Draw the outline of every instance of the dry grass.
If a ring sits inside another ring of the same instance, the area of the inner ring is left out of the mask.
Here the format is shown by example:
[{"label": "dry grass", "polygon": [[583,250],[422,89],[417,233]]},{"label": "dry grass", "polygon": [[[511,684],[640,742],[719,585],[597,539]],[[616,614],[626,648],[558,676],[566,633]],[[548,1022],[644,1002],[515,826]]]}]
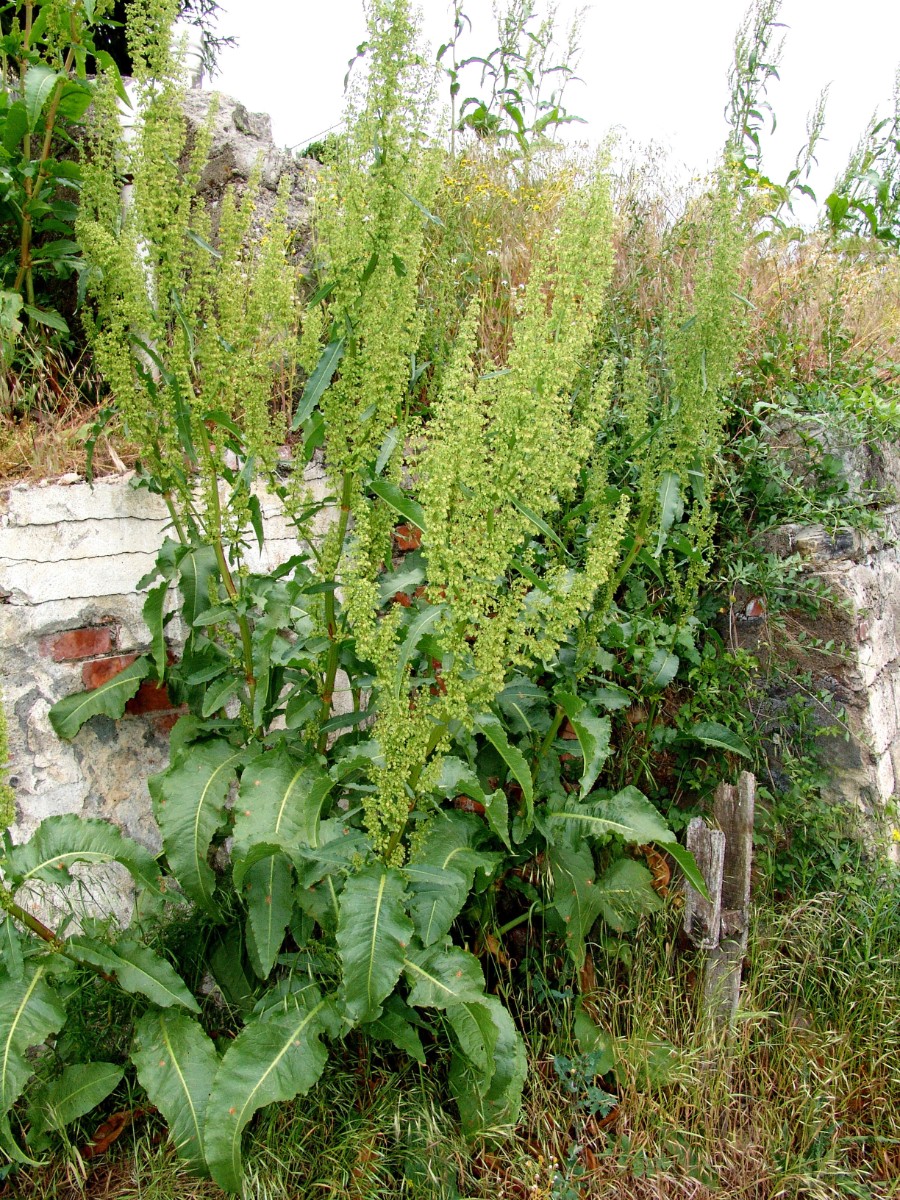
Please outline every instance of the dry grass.
[{"label": "dry grass", "polygon": [[[72,362],[60,350],[24,340],[19,344],[15,367],[0,367],[0,485],[18,481],[34,481],[57,478],[72,471],[84,475],[87,469],[89,430],[102,406],[99,382],[92,373],[86,352]],[[97,475],[116,473],[133,465],[137,453],[121,436],[115,423],[110,423],[97,441],[94,453],[94,470]]]}]

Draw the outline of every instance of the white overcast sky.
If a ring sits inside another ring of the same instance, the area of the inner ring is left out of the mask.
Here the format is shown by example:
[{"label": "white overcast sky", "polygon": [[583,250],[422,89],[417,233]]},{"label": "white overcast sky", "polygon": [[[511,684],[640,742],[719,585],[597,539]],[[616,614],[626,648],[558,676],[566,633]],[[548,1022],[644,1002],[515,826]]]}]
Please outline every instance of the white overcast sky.
[{"label": "white overcast sky", "polygon": [[[638,143],[658,142],[670,151],[673,169],[694,173],[712,165],[725,139],[724,109],[734,36],[750,0],[594,0],[586,15],[579,73],[585,83],[573,84],[566,98],[569,110],[588,119],[588,126],[578,126],[579,136],[599,142],[610,128],[619,128]],[[768,144],[765,165],[773,179],[784,179],[803,140],[807,115],[822,88],[831,84],[824,141],[812,184],[823,199],[875,108],[888,112],[895,72],[900,61],[900,0],[783,0],[781,19],[787,27],[780,82],[769,93],[779,124]],[[220,33],[236,35],[239,47],[224,54],[215,87],[272,116],[275,139],[281,145],[302,146],[341,119],[343,80],[349,59],[365,35],[363,0],[221,0]],[[491,0],[467,0],[466,9],[475,22],[476,33],[463,49],[472,54],[492,49]],[[452,26],[447,0],[423,0],[424,34],[434,49],[446,39]],[[566,26],[578,4],[573,0],[558,0],[559,25]]]}]

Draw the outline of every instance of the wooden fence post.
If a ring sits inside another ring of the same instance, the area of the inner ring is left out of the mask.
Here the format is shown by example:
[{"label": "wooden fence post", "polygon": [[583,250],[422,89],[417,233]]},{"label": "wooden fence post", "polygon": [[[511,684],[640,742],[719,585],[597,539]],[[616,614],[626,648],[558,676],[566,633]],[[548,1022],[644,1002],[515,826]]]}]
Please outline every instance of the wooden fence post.
[{"label": "wooden fence post", "polygon": [[716,792],[713,813],[718,829],[710,829],[701,818],[695,818],[688,827],[687,846],[695,856],[712,899],[708,902],[690,884],[686,884],[685,930],[694,945],[705,952],[702,992],[704,1012],[716,1032],[730,1027],[736,1015],[740,993],[742,964],[748,941],[752,837],[757,779],[748,772],[741,772],[737,787],[721,783]]}]

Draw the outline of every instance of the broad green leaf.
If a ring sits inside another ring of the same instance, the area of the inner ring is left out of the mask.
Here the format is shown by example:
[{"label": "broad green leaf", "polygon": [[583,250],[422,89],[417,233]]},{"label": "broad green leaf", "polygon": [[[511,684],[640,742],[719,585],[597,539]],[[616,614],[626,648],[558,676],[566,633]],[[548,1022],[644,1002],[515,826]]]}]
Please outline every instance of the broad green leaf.
[{"label": "broad green leaf", "polygon": [[62,333],[69,333],[69,327],[66,321],[59,313],[52,309],[42,309],[33,305],[23,304],[23,310],[33,321]]},{"label": "broad green leaf", "polygon": [[138,942],[123,940],[110,947],[93,939],[78,936],[68,939],[67,949],[80,961],[98,968],[107,975],[114,976],[121,987],[126,991],[143,995],[163,1009],[178,1005],[194,1012],[200,1012],[199,1006],[184,982],[169,962]]},{"label": "broad green leaf", "polygon": [[13,980],[17,981],[22,979],[24,972],[24,961],[22,945],[22,937],[13,918],[7,913],[0,922],[0,961],[7,976]]},{"label": "broad green leaf", "polygon": [[422,1065],[426,1065],[426,1056],[418,1031],[412,1022],[413,1012],[397,995],[392,995],[385,1003],[381,1016],[368,1023],[366,1032],[377,1039],[390,1042]]},{"label": "broad green leaf", "polygon": [[301,847],[294,859],[298,882],[295,900],[300,909],[330,933],[336,929],[340,913],[340,894],[343,888],[345,875],[357,859],[367,859],[371,852],[371,844],[362,832],[345,825],[342,821],[333,820],[322,823],[320,827],[321,846],[310,850]]},{"label": "broad green leaf", "polygon": [[673,1078],[681,1065],[681,1057],[677,1048],[665,1039],[649,1037],[633,1036],[627,1039],[620,1039],[616,1047],[618,1060],[615,1070],[617,1080],[626,1086],[634,1080],[642,1090],[667,1086],[674,1082]]},{"label": "broad green leaf", "polygon": [[170,868],[187,895],[208,911],[214,911],[213,898],[216,880],[207,858],[212,839],[224,821],[228,794],[237,768],[246,756],[223,739],[193,744],[167,771],[154,777],[151,789],[155,813],[162,835],[165,852]]},{"label": "broad green leaf", "polygon": [[282,1013],[268,1012],[247,1025],[225,1053],[212,1086],[207,1109],[204,1142],[206,1160],[215,1181],[226,1191],[241,1192],[243,1178],[241,1141],[244,1128],[258,1110],[271,1103],[288,1101],[305,1094],[318,1082],[327,1061],[327,1050],[319,1039],[326,1030],[324,1009],[327,1004],[313,987],[296,997],[296,1007]]},{"label": "broad green leaf", "polygon": [[443,1009],[449,1006],[485,998],[484,976],[478,959],[468,952],[456,947],[433,947],[423,951],[417,951],[409,955],[403,965],[407,979],[411,986],[409,1002],[413,1006]]},{"label": "broad green leaf", "polygon": [[138,691],[141,681],[151,673],[151,660],[143,655],[124,670],[105,683],[91,691],[65,697],[52,706],[49,712],[50,722],[58,737],[67,740],[73,739],[84,723],[94,716],[103,715],[116,719],[123,716],[126,704]]},{"label": "broad green leaf", "polygon": [[402,688],[406,667],[416,648],[424,636],[432,630],[444,613],[444,606],[428,606],[420,611],[415,612],[399,648],[394,682],[395,691],[398,695]]},{"label": "broad green leaf", "polygon": [[597,881],[595,886],[599,902],[600,911],[605,921],[614,929],[620,932],[632,930],[641,915],[658,910],[661,903],[653,888],[653,876],[646,866],[632,859],[622,858],[613,864]]},{"label": "broad green leaf", "polygon": [[584,1009],[580,1001],[577,1002],[573,1028],[581,1054],[594,1054],[594,1067],[597,1074],[602,1075],[613,1069],[615,1062],[612,1037],[609,1033],[599,1027]]},{"label": "broad green leaf", "polygon": [[38,967],[31,976],[16,980],[0,978],[0,1118],[4,1118],[21,1094],[36,1065],[28,1051],[42,1044],[49,1036],[58,1032],[65,1022],[65,1012],[57,995],[46,981],[46,968]]},{"label": "broad green leaf", "polygon": [[721,748],[746,757],[752,757],[752,753],[746,742],[730,729],[714,722],[697,722],[682,732],[682,736],[697,740],[704,744]]},{"label": "broad green leaf", "polygon": [[205,1174],[206,1166],[203,1151],[203,1137],[208,1099],[219,1065],[219,1059],[213,1043],[196,1021],[182,1014],[150,1012],[141,1018],[135,1029],[135,1044],[131,1054],[138,1078],[153,1105],[158,1108],[168,1126],[170,1139],[180,1157]]},{"label": "broad green leaf", "polygon": [[504,729],[499,719],[491,713],[480,714],[475,723],[476,729],[483,734],[499,753],[522,790],[526,806],[526,812],[530,815],[533,811],[533,789],[531,772],[525,759],[520,751],[509,743]]},{"label": "broad green leaf", "polygon": [[210,606],[210,581],[218,575],[218,566],[214,549],[209,545],[200,545],[192,548],[179,559],[179,587],[183,596],[182,618],[189,632],[194,626],[198,619]]},{"label": "broad green leaf", "polygon": [[695,890],[699,892],[707,901],[711,901],[705,878],[700,870],[692,853],[675,841],[658,843],[661,849],[670,855],[681,869],[685,877]]},{"label": "broad green leaf", "polygon": [[575,733],[582,751],[584,765],[582,774],[580,795],[583,799],[591,790],[608,756],[611,731],[611,723],[609,717],[597,717],[593,715],[583,701],[576,696],[565,693],[557,693],[556,698],[564,710]]},{"label": "broad green leaf", "polygon": [[56,87],[58,79],[65,79],[65,75],[60,75],[44,64],[38,63],[29,67],[25,77],[24,90],[24,101],[30,130],[34,132],[44,106]]},{"label": "broad green leaf", "polygon": [[77,862],[96,863],[118,862],[127,868],[137,882],[155,892],[159,892],[160,871],[153,856],[144,848],[124,835],[115,825],[105,820],[80,817],[74,813],[45,818],[28,842],[12,847],[7,854],[5,868],[8,876],[18,884],[36,880],[63,885],[73,882],[68,869]]},{"label": "broad green leaf", "polygon": [[484,997],[483,1002],[495,1026],[497,1034],[493,1049],[494,1070],[488,1087],[483,1091],[483,1075],[460,1055],[455,1056],[451,1066],[450,1081],[459,1109],[463,1131],[470,1138],[486,1131],[515,1124],[521,1107],[522,1092],[527,1071],[527,1056],[525,1046],[510,1015],[501,1003],[492,997]]},{"label": "broad green leaf", "polygon": [[107,1098],[121,1082],[124,1072],[121,1066],[106,1062],[93,1062],[72,1065],[65,1068],[60,1076],[44,1088],[29,1112],[29,1140],[33,1142],[35,1135],[52,1128],[60,1132],[68,1125],[88,1113]]},{"label": "broad green leaf", "polygon": [[403,567],[379,578],[379,602],[382,606],[399,593],[412,594],[426,579],[425,569],[421,564],[413,567]]},{"label": "broad green leaf", "polygon": [[421,505],[410,497],[395,483],[386,479],[376,478],[370,484],[370,490],[397,512],[407,521],[424,531],[425,527],[424,511]]},{"label": "broad green leaf", "polygon": [[680,663],[679,657],[660,648],[653,654],[645,674],[645,682],[648,687],[661,690],[668,686],[676,676]]},{"label": "broad green leaf", "polygon": [[355,1021],[364,1022],[379,1017],[384,999],[392,992],[401,972],[414,928],[405,910],[406,893],[404,876],[396,869],[374,864],[348,879],[341,894],[337,941],[344,969],[343,999],[346,1010]]},{"label": "broad green leaf", "polygon": [[256,863],[246,872],[245,891],[247,898],[247,946],[254,968],[261,979],[268,978],[284,940],[285,933],[293,908],[293,872],[290,862],[283,854],[277,853],[269,856]]},{"label": "broad green leaf", "polygon": [[239,676],[235,675],[231,676],[225,675],[224,677],[211,682],[205,692],[201,708],[201,716],[205,719],[210,717],[224,708],[232,697],[238,695],[245,685],[245,680]]},{"label": "broad green leaf", "polygon": [[564,837],[553,840],[549,849],[549,861],[554,883],[553,904],[564,925],[566,947],[577,970],[583,966],[585,957],[585,939],[601,911],[602,899],[596,884],[596,869],[591,849],[583,838]]},{"label": "broad green leaf", "polygon": [[485,996],[481,999],[451,1006],[445,1010],[445,1018],[454,1034],[460,1050],[474,1069],[474,1076],[479,1093],[483,1096],[488,1091],[495,1072],[494,1052],[499,1034],[498,1024],[491,1010],[493,1005],[499,1005],[500,1001],[491,996]]},{"label": "broad green leaf", "polygon": [[553,822],[559,821],[578,822],[589,836],[601,836],[614,834],[631,843],[642,844],[650,842],[670,842],[674,840],[672,833],[654,806],[634,786],[628,786],[611,798],[580,804],[570,801],[566,802],[564,807],[548,810],[545,816]]},{"label": "broad green leaf", "polygon": [[241,927],[237,925],[226,926],[214,941],[207,960],[214,979],[229,1005],[245,1015],[252,1011],[255,1003],[254,990],[257,984],[244,967],[244,943]]},{"label": "broad green leaf", "polygon": [[324,349],[315,367],[307,382],[292,423],[292,428],[295,432],[306,422],[324,393],[330,385],[345,350],[345,338],[330,342]]},{"label": "broad green leaf", "polygon": [[6,111],[2,134],[2,146],[11,156],[21,149],[21,142],[29,130],[27,111],[22,101],[15,101]]},{"label": "broad green leaf", "polygon": [[684,510],[684,504],[681,492],[681,480],[677,472],[665,471],[661,475],[657,491],[657,496],[660,512],[660,525],[657,543],[654,553],[654,557],[659,558],[665,545],[666,537],[674,522],[682,518]]},{"label": "broad green leaf", "polygon": [[408,908],[420,940],[427,947],[444,938],[466,901],[472,886],[476,869],[483,862],[492,869],[494,861],[471,847],[479,823],[460,813],[440,813],[433,819],[405,871],[412,887]]},{"label": "broad green leaf", "polygon": [[251,760],[244,769],[235,810],[233,861],[235,886],[240,888],[243,881],[243,863],[254,844],[263,843],[290,851],[300,846],[313,847],[318,846],[320,813],[325,799],[334,786],[334,782],[315,761],[299,761],[283,750],[263,754]]}]

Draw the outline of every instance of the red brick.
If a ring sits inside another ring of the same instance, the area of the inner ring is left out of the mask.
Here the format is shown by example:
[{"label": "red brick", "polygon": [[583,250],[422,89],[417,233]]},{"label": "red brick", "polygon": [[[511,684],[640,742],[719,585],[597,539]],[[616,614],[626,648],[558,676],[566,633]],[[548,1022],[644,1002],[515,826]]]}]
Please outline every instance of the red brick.
[{"label": "red brick", "polygon": [[42,652],[57,662],[75,661],[107,654],[114,648],[115,630],[109,626],[96,626],[68,630],[51,638],[47,638],[42,645]]},{"label": "red brick", "polygon": [[98,687],[107,682],[132,664],[137,658],[137,654],[130,654],[100,659],[84,663],[82,669],[82,677],[85,688],[91,690]]},{"label": "red brick", "polygon": [[152,717],[150,722],[152,726],[159,734],[168,735],[182,715],[188,710],[184,707]]},{"label": "red brick", "polygon": [[125,710],[127,715],[140,715],[170,711],[175,707],[168,693],[166,686],[151,680],[143,680],[135,696],[127,702]]}]

